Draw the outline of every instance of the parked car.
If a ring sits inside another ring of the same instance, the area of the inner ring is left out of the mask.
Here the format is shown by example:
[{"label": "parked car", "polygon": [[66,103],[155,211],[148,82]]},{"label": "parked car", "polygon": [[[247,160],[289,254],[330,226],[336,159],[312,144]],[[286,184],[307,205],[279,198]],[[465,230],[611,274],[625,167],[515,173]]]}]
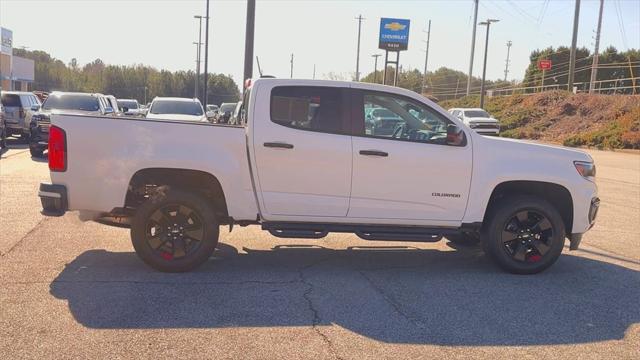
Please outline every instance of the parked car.
[{"label": "parked car", "polygon": [[215,119],[217,112],[218,114],[219,108],[217,105],[209,104],[206,107],[206,116],[208,121],[213,122]]},{"label": "parked car", "polygon": [[219,123],[228,123],[231,116],[236,107],[236,103],[222,103],[216,116],[214,122]]},{"label": "parked car", "polygon": [[238,125],[240,124],[240,115],[242,107],[242,101],[239,101],[236,105],[236,106],[230,118],[229,123],[229,124]]},{"label": "parked car", "polygon": [[459,119],[466,125],[477,132],[484,135],[499,135],[500,129],[499,121],[494,118],[481,108],[453,108],[448,110],[451,114]]},{"label": "parked car", "polygon": [[[330,232],[352,232],[366,240],[438,242],[443,236],[455,243],[482,242],[484,251],[505,270],[521,274],[537,273],[551,266],[560,256],[567,236],[572,250],[577,249],[583,234],[593,226],[599,206],[593,159],[584,151],[479,135],[436,104],[411,90],[368,83],[260,78],[245,90],[242,126],[223,126],[205,123],[125,119],[111,120],[94,116],[52,115],[49,163],[51,182],[39,185],[44,214],[60,215],[69,210],[79,210],[81,218],[130,227],[133,246],[140,259],[157,270],[172,272],[189,271],[208,260],[217,246],[220,225],[259,225],[276,237],[320,239]],[[364,108],[384,107],[403,120],[391,135],[366,134]],[[409,111],[416,109],[430,116],[424,122]],[[91,141],[98,132],[106,141]]]},{"label": "parked car", "polygon": [[372,108],[365,117],[366,130],[368,134],[383,136],[391,135],[398,125],[403,122],[401,118],[391,111],[382,107]]},{"label": "parked car", "polygon": [[173,97],[156,97],[152,102],[146,118],[149,119],[181,120],[188,121],[207,121],[202,105],[198,99]]},{"label": "parked car", "polygon": [[7,136],[18,135],[25,142],[29,141],[30,132],[29,125],[33,114],[40,105],[39,99],[32,92],[4,91],[1,94],[1,101],[5,109],[5,120]]},{"label": "parked car", "polygon": [[136,99],[117,99],[119,110],[123,113],[128,116],[139,116],[140,114],[140,105]]},{"label": "parked car", "polygon": [[7,147],[6,140],[7,135],[6,131],[5,120],[5,112],[4,107],[0,102],[0,149],[3,149]]},{"label": "parked car", "polygon": [[50,123],[50,119],[53,113],[60,113],[80,115],[114,115],[114,111],[108,97],[101,94],[62,92],[52,92],[38,111],[33,115],[30,125],[30,137],[29,148],[32,157],[42,157],[45,149],[48,147]]}]

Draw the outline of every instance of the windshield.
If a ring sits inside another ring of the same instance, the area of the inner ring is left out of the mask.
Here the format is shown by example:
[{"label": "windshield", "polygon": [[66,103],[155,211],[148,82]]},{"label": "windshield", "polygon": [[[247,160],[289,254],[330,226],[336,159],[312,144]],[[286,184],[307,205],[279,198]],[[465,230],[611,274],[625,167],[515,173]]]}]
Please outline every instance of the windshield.
[{"label": "windshield", "polygon": [[198,102],[190,101],[180,101],[162,100],[154,101],[151,106],[150,113],[155,114],[173,114],[190,115],[199,116],[203,115],[202,107]]},{"label": "windshield", "polygon": [[490,116],[488,113],[482,110],[466,110],[468,111],[464,111],[464,113],[466,117],[475,118],[489,118]]},{"label": "windshield", "polygon": [[133,100],[118,100],[117,103],[118,103],[118,107],[121,109],[125,107],[129,109],[138,109],[138,105],[137,101]]},{"label": "windshield", "polygon": [[224,103],[226,104],[222,104],[220,108],[220,112],[224,113],[225,112],[231,112],[235,110],[236,104],[237,103]]},{"label": "windshield", "polygon": [[45,101],[42,108],[46,110],[51,110],[55,109],[62,110],[99,111],[100,108],[97,97],[87,94],[64,94],[62,95],[53,95],[48,97]]},{"label": "windshield", "polygon": [[216,105],[207,105],[207,111],[213,111],[218,110],[218,106]]},{"label": "windshield", "polygon": [[19,95],[11,94],[2,94],[2,104],[7,107],[21,107],[21,104]]}]

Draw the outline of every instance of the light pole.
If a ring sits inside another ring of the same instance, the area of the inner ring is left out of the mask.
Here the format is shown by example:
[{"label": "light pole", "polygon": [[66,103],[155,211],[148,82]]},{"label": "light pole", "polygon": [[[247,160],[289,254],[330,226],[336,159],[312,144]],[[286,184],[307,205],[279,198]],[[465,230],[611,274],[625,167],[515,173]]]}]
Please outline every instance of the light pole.
[{"label": "light pole", "polygon": [[484,104],[485,81],[486,75],[487,55],[488,51],[489,31],[491,23],[498,22],[498,19],[487,19],[486,21],[478,23],[480,25],[487,26],[486,33],[485,47],[484,60],[481,87],[480,108],[483,108]]},{"label": "light pole", "polygon": [[378,57],[382,56],[380,55],[382,54],[373,54],[372,56],[374,59],[374,83],[377,83],[377,67]]},{"label": "light pole", "polygon": [[206,18],[205,35],[205,49],[204,72],[204,80],[203,101],[203,108],[206,109],[208,93],[208,59],[209,37],[209,0],[206,0],[206,15],[205,20]]},{"label": "light pole", "polygon": [[199,31],[198,42],[193,44],[197,44],[197,50],[196,69],[196,73],[194,97],[199,99],[199,87],[200,69],[201,49],[202,41],[201,37],[202,23],[202,19],[203,17],[199,15],[195,15],[194,18],[199,20]]},{"label": "light pole", "polygon": [[359,81],[360,76],[359,75],[359,67],[360,47],[361,26],[363,20],[366,20],[361,16],[363,15],[360,15],[356,18],[354,19],[358,20],[358,32],[357,49],[356,66],[355,81]]}]

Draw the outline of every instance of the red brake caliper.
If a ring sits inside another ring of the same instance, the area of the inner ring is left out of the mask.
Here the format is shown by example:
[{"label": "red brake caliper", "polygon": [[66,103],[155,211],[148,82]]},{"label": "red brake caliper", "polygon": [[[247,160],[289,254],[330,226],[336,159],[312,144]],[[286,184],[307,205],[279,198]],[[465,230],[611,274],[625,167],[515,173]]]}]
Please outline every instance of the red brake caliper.
[{"label": "red brake caliper", "polygon": [[173,259],[173,255],[171,253],[164,251],[160,253],[160,254],[162,258],[168,261]]}]

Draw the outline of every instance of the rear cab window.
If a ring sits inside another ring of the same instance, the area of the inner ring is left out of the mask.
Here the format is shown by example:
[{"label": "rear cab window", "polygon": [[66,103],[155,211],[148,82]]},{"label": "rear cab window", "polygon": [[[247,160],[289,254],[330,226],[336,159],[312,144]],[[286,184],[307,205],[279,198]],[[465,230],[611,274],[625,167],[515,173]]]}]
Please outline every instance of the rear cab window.
[{"label": "rear cab window", "polygon": [[334,87],[306,86],[279,86],[274,88],[271,93],[270,110],[271,121],[280,125],[296,129],[346,135],[350,133],[350,113],[346,110],[350,109],[349,94],[349,89]]}]

